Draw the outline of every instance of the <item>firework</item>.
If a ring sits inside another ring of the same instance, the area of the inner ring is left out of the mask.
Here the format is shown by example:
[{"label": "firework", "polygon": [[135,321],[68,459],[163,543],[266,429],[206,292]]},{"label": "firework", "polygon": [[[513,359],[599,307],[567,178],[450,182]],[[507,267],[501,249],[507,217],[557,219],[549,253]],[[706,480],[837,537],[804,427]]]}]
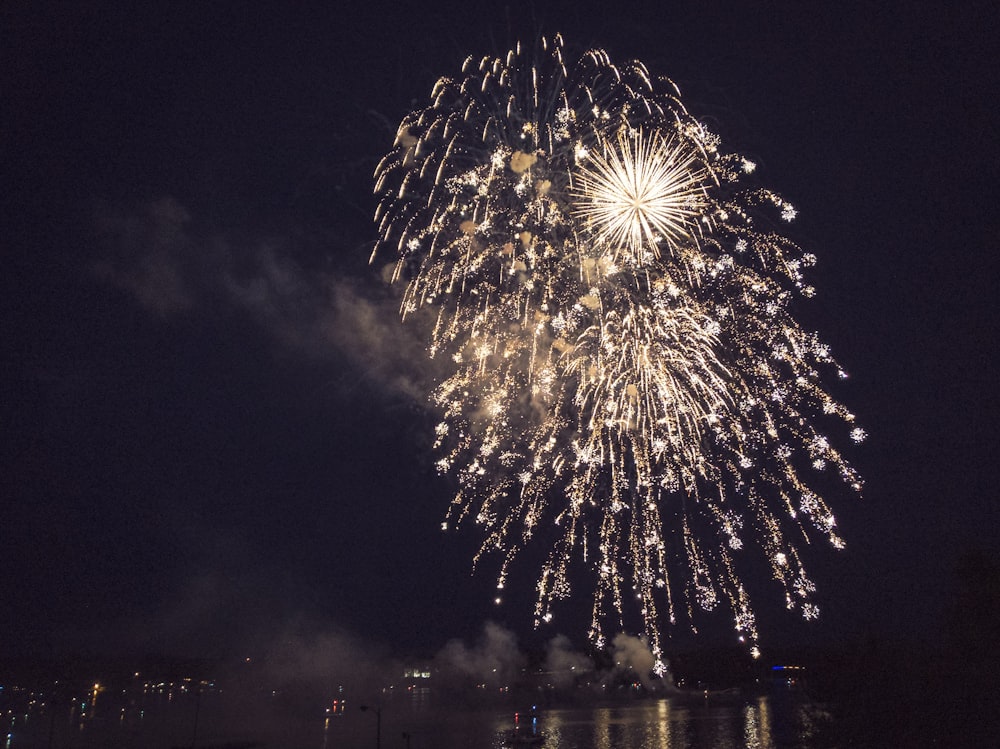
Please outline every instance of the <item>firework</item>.
[{"label": "firework", "polygon": [[[821,385],[821,372],[839,371],[824,344],[797,324],[789,308],[793,297],[813,295],[802,274],[815,259],[769,226],[794,217],[795,210],[773,192],[745,185],[754,164],[721,150],[719,140],[685,110],[671,82],[652,78],[640,62],[617,67],[604,51],[590,51],[568,66],[558,36],[526,53],[519,47],[502,59],[467,59],[459,77],[438,80],[429,106],[404,118],[393,148],[376,169],[378,241],[374,252],[396,256],[392,280],[404,283],[401,316],[427,318],[429,355],[444,361],[447,371],[430,397],[442,414],[437,429],[438,468],[458,483],[444,526],[474,523],[485,539],[474,561],[496,554],[501,589],[513,560],[533,540],[549,549],[537,583],[536,623],[551,619],[555,602],[570,595],[574,559],[593,571],[593,639],[600,644],[609,619],[638,612],[657,658],[667,624],[696,621],[695,612],[728,605],[738,635],[756,651],[756,619],[738,570],[755,554],[763,555],[789,606],[811,619],[818,613],[798,546],[818,536],[841,548],[834,517],[816,487],[831,473],[857,491],[861,479],[819,429],[854,419]],[[865,434],[855,426],[848,434],[859,442]]]}]

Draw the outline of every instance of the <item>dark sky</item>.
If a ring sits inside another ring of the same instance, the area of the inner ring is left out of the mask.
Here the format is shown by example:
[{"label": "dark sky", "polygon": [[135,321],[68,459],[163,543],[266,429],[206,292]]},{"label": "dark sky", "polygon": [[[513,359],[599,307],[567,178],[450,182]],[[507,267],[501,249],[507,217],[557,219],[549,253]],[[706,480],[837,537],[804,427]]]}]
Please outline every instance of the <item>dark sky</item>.
[{"label": "dark sky", "polygon": [[[515,39],[561,31],[571,51],[601,45],[617,60],[636,58],[679,84],[689,109],[722,135],[724,146],[753,156],[763,181],[799,208],[792,235],[820,258],[812,278],[820,294],[801,311],[853,377],[835,390],[871,436],[852,456],[868,482],[864,497],[829,495],[849,547],[839,554],[817,544],[809,559],[824,614],[812,625],[765,606],[760,613],[763,642],[835,641],[861,634],[933,638],[940,633],[962,554],[1000,551],[997,508],[997,295],[998,73],[990,36],[1000,23],[990,2],[964,2],[921,10],[911,3],[748,3],[736,14],[693,2],[547,4],[544,12],[511,5],[480,12],[470,5],[354,3],[349,17],[336,4],[134,3],[8,1],[0,14],[0,656],[84,651],[213,654],[263,646],[287,627],[341,628],[399,650],[435,650],[451,637],[473,637],[489,616],[530,640],[532,568],[528,558],[503,610],[492,609],[493,568],[469,574],[475,535],[439,532],[451,485],[433,473],[429,414],[419,393],[422,353],[392,314],[395,304],[367,263],[373,242],[371,173],[407,110],[425,102],[437,76],[456,73],[466,54],[502,54]],[[582,644],[583,626],[570,609],[565,622],[536,636],[565,632]]]}]

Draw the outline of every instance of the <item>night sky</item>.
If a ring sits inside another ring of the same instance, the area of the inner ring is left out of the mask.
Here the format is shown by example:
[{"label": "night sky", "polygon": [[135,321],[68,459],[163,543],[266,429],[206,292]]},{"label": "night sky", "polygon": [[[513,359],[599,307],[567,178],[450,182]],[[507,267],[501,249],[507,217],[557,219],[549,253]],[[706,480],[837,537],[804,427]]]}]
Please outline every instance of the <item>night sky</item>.
[{"label": "night sky", "polygon": [[[678,83],[688,108],[723,137],[723,146],[754,158],[761,182],[794,202],[800,214],[788,234],[820,258],[811,278],[819,294],[798,309],[804,327],[817,330],[852,378],[833,388],[870,435],[861,448],[840,442],[867,480],[861,501],[847,491],[827,495],[848,545],[841,553],[817,543],[807,553],[823,615],[809,624],[764,598],[757,601],[762,643],[842,642],[859,637],[934,639],[943,629],[963,554],[1000,552],[997,506],[997,306],[998,62],[990,51],[999,20],[991,2],[962,2],[924,10],[911,3],[746,3],[739,13],[717,11],[699,2],[545,4],[544,12],[514,6],[354,3],[349,16],[335,4],[10,2],[0,6],[0,585],[0,656],[85,652],[223,655],[263,648],[290,629],[345,631],[398,652],[434,652],[452,637],[474,638],[489,617],[529,641],[563,632],[583,645],[586,599],[536,635],[530,626],[536,555],[525,555],[503,608],[492,607],[494,565],[470,574],[476,533],[439,531],[453,486],[433,471],[432,425],[420,384],[428,374],[418,337],[395,318],[396,302],[367,261],[375,238],[371,174],[405,112],[424,103],[437,76],[456,73],[466,55],[503,54],[515,40],[561,32],[572,57],[592,46],[605,47],[617,62],[635,58]],[[714,617],[728,638],[729,614]]]}]

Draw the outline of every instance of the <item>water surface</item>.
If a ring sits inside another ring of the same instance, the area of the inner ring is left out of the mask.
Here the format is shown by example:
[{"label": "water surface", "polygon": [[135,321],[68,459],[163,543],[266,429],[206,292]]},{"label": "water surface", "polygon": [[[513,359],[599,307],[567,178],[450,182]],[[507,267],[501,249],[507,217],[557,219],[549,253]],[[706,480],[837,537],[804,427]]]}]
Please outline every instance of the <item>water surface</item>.
[{"label": "water surface", "polygon": [[39,709],[5,717],[3,749],[34,749],[42,747],[170,749],[174,747],[289,749],[339,749],[375,747],[402,749],[499,749],[510,745],[515,726],[521,735],[541,732],[544,749],[817,749],[830,716],[821,708],[796,695],[728,696],[724,698],[672,697],[631,701],[627,703],[539,709],[532,714],[530,704],[518,712],[511,708],[447,709],[428,700],[403,699],[361,712],[357,705],[332,713],[274,699],[238,699],[222,693],[149,695],[143,701],[117,704],[110,697],[81,709],[82,703],[51,710]]}]

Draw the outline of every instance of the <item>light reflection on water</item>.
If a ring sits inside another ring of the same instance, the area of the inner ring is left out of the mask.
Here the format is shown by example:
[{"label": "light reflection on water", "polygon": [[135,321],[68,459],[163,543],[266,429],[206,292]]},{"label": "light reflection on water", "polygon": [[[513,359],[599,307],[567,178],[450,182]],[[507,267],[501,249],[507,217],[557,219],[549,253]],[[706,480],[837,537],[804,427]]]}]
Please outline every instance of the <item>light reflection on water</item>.
[{"label": "light reflection on water", "polygon": [[[725,702],[682,701],[668,699],[614,706],[550,709],[539,712],[541,731],[545,738],[543,749],[814,749],[817,745],[816,720],[823,713],[810,704],[783,701],[775,704],[769,697],[753,697]],[[455,715],[439,723],[417,723],[411,731],[411,749],[458,749],[462,747],[491,747],[497,749],[508,746],[512,720],[495,714]]]},{"label": "light reflection on water", "polygon": [[555,710],[547,712],[544,720],[546,741],[545,746],[554,749],[574,747],[595,749],[779,749],[773,738],[771,726],[772,717],[769,699],[762,697],[746,704],[687,706],[668,700],[660,700],[649,704],[599,708],[588,710]]}]

